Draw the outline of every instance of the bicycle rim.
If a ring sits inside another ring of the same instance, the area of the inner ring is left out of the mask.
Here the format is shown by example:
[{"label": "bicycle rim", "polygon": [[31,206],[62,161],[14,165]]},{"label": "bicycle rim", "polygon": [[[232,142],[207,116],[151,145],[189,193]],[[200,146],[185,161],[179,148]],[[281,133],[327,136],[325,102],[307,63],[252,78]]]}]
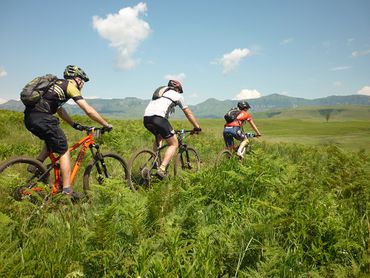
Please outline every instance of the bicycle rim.
[{"label": "bicycle rim", "polygon": [[232,152],[230,150],[224,149],[226,150],[221,151],[218,155],[216,159],[216,166],[218,166],[225,162],[225,161],[229,161],[232,156]]},{"label": "bicycle rim", "polygon": [[130,175],[131,187],[137,188],[141,186],[150,186],[152,177],[154,177],[158,166],[156,162],[156,156],[154,152],[148,149],[144,149],[139,151],[133,155],[129,165],[130,171]]},{"label": "bicycle rim", "polygon": [[[46,173],[46,167],[39,161],[35,159],[24,157],[18,157],[7,161],[0,165],[0,196],[3,197],[11,195],[17,200],[29,200],[33,202],[38,202],[38,199],[43,198],[48,194],[50,182],[50,178]],[[45,177],[42,179],[39,177]]]},{"label": "bicycle rim", "polygon": [[[91,187],[91,185],[106,185],[108,180],[116,180],[121,182],[127,184],[129,175],[128,166],[125,160],[119,155],[115,153],[106,153],[101,155],[103,159],[102,160],[96,159],[92,160],[88,165],[84,173],[83,181],[83,185],[84,191],[87,194]],[[103,161],[104,163],[105,166],[103,166]]]},{"label": "bicycle rim", "polygon": [[183,172],[193,173],[199,171],[201,166],[200,158],[198,152],[194,149],[190,147],[186,149],[188,150],[187,151],[183,151],[179,153],[178,152],[177,158],[175,162],[175,175],[181,174]]}]

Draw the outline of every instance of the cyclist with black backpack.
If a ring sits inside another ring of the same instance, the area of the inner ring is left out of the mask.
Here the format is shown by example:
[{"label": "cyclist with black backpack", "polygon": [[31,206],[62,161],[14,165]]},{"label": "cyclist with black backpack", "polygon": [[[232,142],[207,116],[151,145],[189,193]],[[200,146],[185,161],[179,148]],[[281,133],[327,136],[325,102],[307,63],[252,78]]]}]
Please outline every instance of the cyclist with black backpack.
[{"label": "cyclist with black backpack", "polygon": [[231,108],[225,116],[226,123],[224,126],[223,136],[226,146],[229,150],[233,150],[235,148],[234,143],[234,138],[241,141],[240,145],[237,151],[237,154],[241,159],[243,156],[242,150],[250,143],[248,139],[242,128],[242,127],[247,121],[255,132],[257,136],[262,136],[258,129],[253,120],[251,115],[248,112],[250,105],[245,101],[239,101],[236,108]]},{"label": "cyclist with black backpack", "polygon": [[[27,129],[36,136],[45,141],[45,146],[37,158],[42,163],[48,156],[48,151],[60,154],[60,166],[63,183],[63,193],[72,196],[77,197],[72,188],[70,183],[71,163],[71,159],[65,134],[59,125],[59,119],[53,115],[56,113],[65,121],[74,128],[78,130],[83,130],[83,126],[73,121],[62,106],[70,99],[73,99],[78,106],[94,121],[111,130],[112,126],[100,116],[101,115],[82,98],[81,91],[85,82],[89,82],[89,78],[81,68],[73,65],[68,65],[64,72],[64,79],[53,78],[49,85],[43,87],[39,97],[34,101],[21,99],[26,105],[24,113],[24,122]],[[22,92],[21,97],[27,95],[24,91],[32,92],[32,85],[37,91],[37,78],[26,85]],[[43,77],[38,78],[43,80]]]},{"label": "cyclist with black backpack", "polygon": [[163,178],[167,176],[166,168],[178,148],[178,141],[174,130],[168,120],[176,105],[180,107],[189,121],[193,125],[195,134],[201,131],[200,126],[189,107],[186,104],[184,100],[182,86],[180,82],[175,80],[169,80],[168,85],[160,87],[154,92],[152,99],[146,108],[144,114],[144,125],[155,137],[155,149],[161,146],[163,140],[167,140],[168,146],[161,164],[157,171],[157,175],[159,178]]}]

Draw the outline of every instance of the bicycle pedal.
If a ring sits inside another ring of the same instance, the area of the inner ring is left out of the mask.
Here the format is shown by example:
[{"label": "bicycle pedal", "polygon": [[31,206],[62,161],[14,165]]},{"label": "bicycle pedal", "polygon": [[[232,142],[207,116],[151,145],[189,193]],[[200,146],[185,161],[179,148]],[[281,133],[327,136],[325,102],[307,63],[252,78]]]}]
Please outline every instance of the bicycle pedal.
[{"label": "bicycle pedal", "polygon": [[151,176],[150,175],[150,170],[148,168],[144,168],[141,170],[141,174],[142,178],[143,178],[147,180],[149,180]]}]

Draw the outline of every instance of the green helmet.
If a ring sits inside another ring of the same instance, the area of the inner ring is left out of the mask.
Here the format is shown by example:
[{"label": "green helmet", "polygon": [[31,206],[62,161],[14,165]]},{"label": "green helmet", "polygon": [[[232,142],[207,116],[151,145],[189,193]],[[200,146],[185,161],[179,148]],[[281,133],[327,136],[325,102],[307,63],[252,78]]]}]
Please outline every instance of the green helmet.
[{"label": "green helmet", "polygon": [[87,75],[80,67],[73,65],[68,65],[65,69],[64,74],[64,78],[67,79],[72,79],[76,77],[80,77],[84,82],[88,82],[89,81],[89,77]]}]

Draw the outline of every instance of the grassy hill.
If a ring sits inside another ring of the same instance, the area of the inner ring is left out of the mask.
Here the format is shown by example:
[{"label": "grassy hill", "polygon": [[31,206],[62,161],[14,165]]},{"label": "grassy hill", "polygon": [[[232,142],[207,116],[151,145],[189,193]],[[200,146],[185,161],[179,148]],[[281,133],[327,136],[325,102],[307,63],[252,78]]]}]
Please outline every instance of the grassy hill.
[{"label": "grassy hill", "polygon": [[338,105],[336,106],[322,106],[306,107],[291,109],[273,109],[268,111],[260,112],[253,113],[253,109],[252,112],[256,119],[257,118],[292,119],[306,119],[329,122],[330,121],[350,121],[355,120],[370,121],[370,106],[350,105]]},{"label": "grassy hill", "polygon": [[[62,196],[58,196],[42,207],[26,202],[17,202],[9,197],[7,184],[0,184],[0,277],[249,277],[370,277],[370,241],[369,232],[370,190],[368,183],[370,176],[370,159],[367,151],[355,150],[334,143],[318,144],[321,137],[350,135],[353,140],[357,137],[369,143],[369,123],[366,119],[338,121],[321,119],[257,118],[256,121],[264,135],[261,139],[254,141],[254,154],[242,161],[232,160],[215,169],[214,157],[223,147],[221,136],[222,120],[202,119],[203,133],[198,136],[188,136],[187,143],[200,151],[203,169],[198,173],[159,182],[152,188],[131,192],[122,181],[113,181],[108,187],[94,186],[94,191],[88,202],[73,204]],[[15,155],[36,155],[41,146],[40,141],[23,128],[22,113],[0,111],[0,161]],[[140,120],[112,120],[115,129],[100,140],[102,151],[113,150],[128,159],[137,148],[151,146],[152,136],[144,129]],[[81,133],[63,125],[70,142],[81,138]],[[189,125],[186,121],[173,121],[175,127],[185,127]],[[86,117],[73,116],[77,121],[88,124]],[[273,143],[288,136],[292,141],[286,143]],[[81,179],[78,178],[74,188],[81,189]],[[313,142],[299,142],[303,138],[309,138]]]},{"label": "grassy hill", "polygon": [[[333,96],[312,100],[292,97],[275,94],[271,95],[249,100],[253,112],[265,111],[267,117],[272,117],[281,110],[296,109],[301,109],[304,107],[327,107],[327,109],[342,107],[361,106],[370,107],[370,96],[361,95],[339,96]],[[98,112],[111,118],[126,119],[134,119],[141,118],[144,110],[149,101],[148,99],[144,100],[133,97],[128,97],[123,99],[89,99],[88,101]],[[225,113],[232,107],[236,107],[237,100],[224,100],[222,101],[212,98],[198,104],[189,106],[198,118],[222,118]],[[0,109],[16,111],[23,111],[25,106],[19,101],[12,100],[0,105]],[[75,105],[65,104],[66,110],[73,114],[82,114],[82,111]],[[177,107],[177,112],[174,117],[180,118],[184,118],[183,114]],[[324,110],[319,113],[326,113]]]}]

